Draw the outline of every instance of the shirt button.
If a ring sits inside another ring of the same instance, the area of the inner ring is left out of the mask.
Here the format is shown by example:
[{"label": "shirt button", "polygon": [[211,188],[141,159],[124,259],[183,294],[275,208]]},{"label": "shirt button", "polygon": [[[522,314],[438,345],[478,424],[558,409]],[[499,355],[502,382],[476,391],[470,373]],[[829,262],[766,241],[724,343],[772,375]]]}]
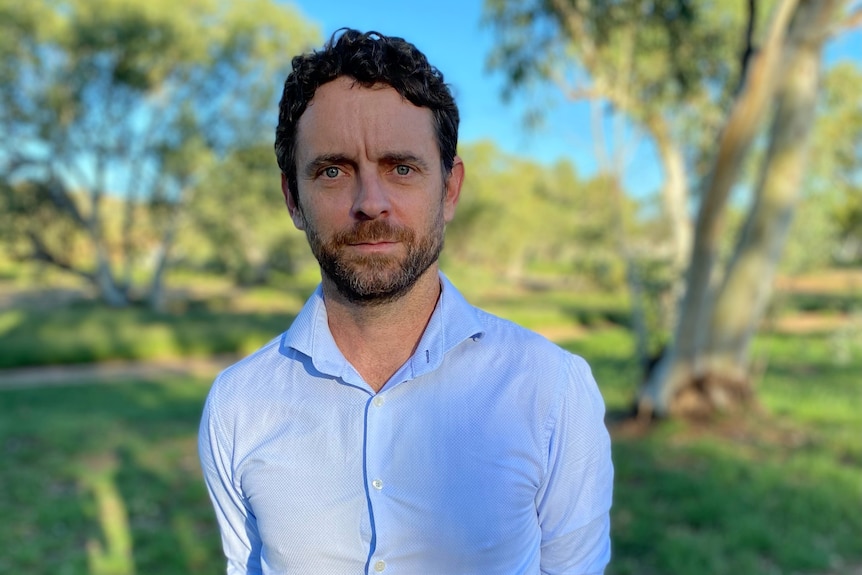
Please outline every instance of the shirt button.
[{"label": "shirt button", "polygon": [[376,395],[373,400],[373,404],[374,406],[379,407],[383,406],[385,402],[385,398],[380,395]]},{"label": "shirt button", "polygon": [[379,573],[384,571],[386,567],[386,563],[382,560],[379,560],[375,562],[374,566],[374,570]]},{"label": "shirt button", "polygon": [[382,490],[383,486],[383,482],[379,479],[376,479],[372,481],[372,485],[375,489],[380,490]]}]

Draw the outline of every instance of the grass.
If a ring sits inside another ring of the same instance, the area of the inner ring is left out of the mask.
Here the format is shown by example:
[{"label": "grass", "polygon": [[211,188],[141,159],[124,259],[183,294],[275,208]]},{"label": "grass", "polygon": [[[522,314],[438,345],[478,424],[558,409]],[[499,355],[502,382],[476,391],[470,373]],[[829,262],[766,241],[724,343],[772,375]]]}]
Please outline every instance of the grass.
[{"label": "grass", "polygon": [[216,527],[201,481],[196,457],[195,438],[202,400],[210,381],[166,377],[160,381],[127,381],[108,386],[94,385],[34,390],[4,391],[0,405],[0,445],[4,462],[0,476],[0,516],[4,517],[0,531],[0,573],[60,574],[195,573],[223,572]]},{"label": "grass", "polygon": [[[617,473],[615,506],[613,514],[615,557],[609,574],[780,574],[816,572],[834,569],[840,573],[847,564],[862,561],[862,379],[862,352],[843,365],[834,360],[830,338],[825,335],[791,337],[772,335],[759,338],[756,352],[769,358],[769,366],[759,387],[760,409],[707,427],[676,422],[665,424],[646,436],[618,430],[613,446]],[[619,396],[619,380],[610,379],[605,381],[614,392],[608,402]]]},{"label": "grass", "polygon": [[81,300],[60,307],[29,305],[0,310],[0,369],[36,365],[88,363],[110,360],[143,360],[238,353],[245,354],[256,349],[289,326],[307,296],[313,288],[304,284],[290,290],[260,289],[247,292],[225,292],[205,298],[179,301],[164,312],[155,312],[143,307],[110,309],[90,300]]},{"label": "grass", "polygon": [[[634,426],[614,426],[615,501],[612,513],[614,557],[607,575],[757,575],[837,572],[862,559],[862,350],[849,331],[844,341],[832,333],[793,335],[766,334],[756,341],[755,356],[766,368],[758,387],[761,409],[709,425],[667,422],[645,434]],[[168,376],[156,379],[0,391],[0,573],[119,575],[154,573],[169,575],[224,572],[216,523],[199,473],[195,442],[201,406],[211,379]],[[193,303],[180,314],[153,314],[137,309],[106,313],[84,303],[43,312],[31,309],[0,312],[0,358],[11,357],[37,342],[45,358],[112,357],[120,351],[132,357],[151,357],[155,354],[204,354],[266,342],[289,323],[304,295],[264,289],[242,299],[217,297]],[[612,296],[554,293],[487,293],[487,307],[534,327],[570,324],[585,316],[596,317],[588,334],[561,344],[589,359],[610,411],[622,411],[630,404],[639,375],[630,335],[613,321],[624,303]]]}]

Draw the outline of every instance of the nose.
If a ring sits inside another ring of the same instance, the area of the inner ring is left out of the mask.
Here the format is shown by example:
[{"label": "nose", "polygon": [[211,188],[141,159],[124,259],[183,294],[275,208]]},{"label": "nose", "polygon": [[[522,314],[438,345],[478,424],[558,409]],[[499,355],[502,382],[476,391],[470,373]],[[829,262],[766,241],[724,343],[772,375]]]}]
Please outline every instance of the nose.
[{"label": "nose", "polygon": [[352,213],[355,218],[362,220],[372,220],[388,215],[390,208],[389,196],[386,187],[379,174],[375,171],[365,171],[357,180],[357,188],[352,208]]}]

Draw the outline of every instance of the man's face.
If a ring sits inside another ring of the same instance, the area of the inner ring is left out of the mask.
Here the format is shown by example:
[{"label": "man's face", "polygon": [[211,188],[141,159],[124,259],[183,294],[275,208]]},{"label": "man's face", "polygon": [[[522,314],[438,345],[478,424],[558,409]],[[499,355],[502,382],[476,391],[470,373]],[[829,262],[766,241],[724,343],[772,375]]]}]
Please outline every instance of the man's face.
[{"label": "man's face", "polygon": [[312,250],[320,264],[325,278],[351,301],[366,304],[392,301],[407,292],[421,276],[430,270],[436,273],[436,263],[442,248],[445,224],[452,219],[463,179],[463,165],[458,157],[449,176],[444,178],[430,110],[414,106],[389,86],[362,87],[349,78],[341,77],[320,87],[298,123],[296,154],[298,206],[292,199],[283,177],[282,186],[294,224],[306,233]]}]

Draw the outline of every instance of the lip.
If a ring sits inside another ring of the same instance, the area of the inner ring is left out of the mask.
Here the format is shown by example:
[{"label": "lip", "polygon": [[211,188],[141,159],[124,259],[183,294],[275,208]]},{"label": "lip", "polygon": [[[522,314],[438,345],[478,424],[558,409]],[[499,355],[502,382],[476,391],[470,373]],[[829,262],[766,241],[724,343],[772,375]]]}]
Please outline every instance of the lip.
[{"label": "lip", "polygon": [[381,241],[379,242],[365,242],[348,244],[353,248],[363,251],[377,252],[378,251],[386,251],[392,249],[399,242],[391,241]]}]

